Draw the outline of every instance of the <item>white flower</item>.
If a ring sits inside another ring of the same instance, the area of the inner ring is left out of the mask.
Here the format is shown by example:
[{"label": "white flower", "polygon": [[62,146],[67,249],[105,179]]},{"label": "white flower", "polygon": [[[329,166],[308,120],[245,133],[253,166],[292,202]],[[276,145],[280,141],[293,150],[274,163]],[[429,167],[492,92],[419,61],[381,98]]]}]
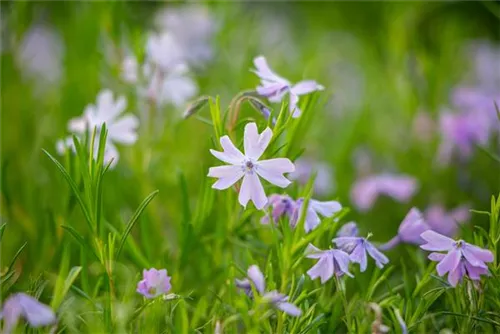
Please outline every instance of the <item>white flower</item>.
[{"label": "white flower", "polygon": [[280,158],[258,161],[271,141],[272,135],[272,130],[267,128],[259,135],[256,123],[250,123],[246,125],[244,135],[244,142],[245,154],[236,148],[227,135],[220,138],[220,142],[224,152],[210,150],[213,155],[220,160],[230,165],[209,168],[208,177],[215,177],[220,179],[211,187],[220,190],[227,189],[243,177],[243,180],[239,195],[239,203],[245,207],[250,199],[258,210],[262,209],[268,201],[262,185],[259,176],[277,186],[284,188],[288,186],[291,182],[282,175],[286,173],[294,172],[294,165],[288,158]]},{"label": "white flower", "polygon": [[17,60],[20,68],[25,76],[32,78],[39,79],[44,83],[53,84],[59,83],[62,73],[62,61],[64,48],[61,38],[56,30],[44,25],[34,25],[24,36],[17,53]]},{"label": "white flower", "polygon": [[301,81],[294,85],[286,79],[281,77],[272,71],[268,65],[264,56],[259,56],[254,59],[254,64],[257,69],[252,71],[259,76],[262,84],[257,87],[257,92],[258,94],[268,98],[272,102],[281,102],[286,94],[288,93],[290,101],[289,102],[289,108],[292,113],[292,117],[296,118],[300,116],[301,112],[297,105],[300,97],[298,96],[325,89],[323,86],[312,80],[307,80]]},{"label": "white flower", "polygon": [[[136,142],[137,136],[136,132],[139,122],[136,116],[129,114],[122,116],[126,108],[126,99],[122,96],[118,97],[116,101],[113,98],[113,93],[109,90],[104,90],[99,93],[96,105],[89,105],[85,108],[84,113],[81,117],[74,118],[69,121],[68,126],[69,131],[81,138],[87,131],[91,134],[95,126],[99,132],[105,122],[108,133],[105,149],[105,164],[113,159],[113,166],[118,160],[119,154],[114,143],[117,143],[130,145]],[[71,138],[67,138],[55,144],[59,153],[65,152],[65,148],[70,148],[74,149]],[[97,150],[98,140],[95,141],[94,154],[97,154]]]},{"label": "white flower", "polygon": [[213,54],[213,48],[211,44],[212,37],[217,29],[217,23],[206,7],[201,5],[191,5],[174,8],[170,6],[160,11],[156,18],[156,22],[161,30],[171,33],[178,45],[184,61],[194,66],[201,65],[212,58]]},{"label": "white flower", "polygon": [[163,71],[167,71],[176,66],[183,63],[182,54],[179,45],[173,37],[172,35],[166,32],[158,34],[150,34],[147,41],[146,52],[148,60],[157,66]]}]

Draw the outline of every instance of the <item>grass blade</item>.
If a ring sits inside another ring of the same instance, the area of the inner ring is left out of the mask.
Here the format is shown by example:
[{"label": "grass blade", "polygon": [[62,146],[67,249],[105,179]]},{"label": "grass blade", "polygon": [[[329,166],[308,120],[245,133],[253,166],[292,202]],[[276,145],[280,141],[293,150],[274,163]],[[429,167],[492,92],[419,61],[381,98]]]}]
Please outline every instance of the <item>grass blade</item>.
[{"label": "grass blade", "polygon": [[128,223],[124,232],[121,238],[118,249],[116,253],[116,259],[118,259],[120,255],[127,238],[131,231],[133,227],[144,210],[147,206],[152,200],[159,192],[159,190],[156,190],[153,192],[145,198],[131,218]]}]

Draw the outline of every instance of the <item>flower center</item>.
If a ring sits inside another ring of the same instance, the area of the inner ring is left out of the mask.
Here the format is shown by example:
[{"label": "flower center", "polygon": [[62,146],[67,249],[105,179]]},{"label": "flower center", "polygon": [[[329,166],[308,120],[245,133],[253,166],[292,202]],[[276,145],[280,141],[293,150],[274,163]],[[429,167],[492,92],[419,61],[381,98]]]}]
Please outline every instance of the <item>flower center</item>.
[{"label": "flower center", "polygon": [[462,240],[457,240],[459,241],[455,242],[455,247],[458,248],[462,248],[464,245],[464,241]]},{"label": "flower center", "polygon": [[244,162],[243,169],[244,172],[252,174],[256,167],[256,166],[254,162],[250,160],[247,160]]}]

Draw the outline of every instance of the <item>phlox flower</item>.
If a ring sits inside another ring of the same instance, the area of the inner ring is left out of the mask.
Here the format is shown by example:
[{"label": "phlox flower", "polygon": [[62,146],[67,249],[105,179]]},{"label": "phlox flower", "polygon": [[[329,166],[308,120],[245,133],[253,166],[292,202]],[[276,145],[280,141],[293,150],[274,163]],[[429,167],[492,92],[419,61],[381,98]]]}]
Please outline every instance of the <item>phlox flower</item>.
[{"label": "phlox flower", "polygon": [[149,299],[165,294],[171,289],[171,278],[167,274],[167,270],[165,269],[158,270],[154,268],[147,270],[143,269],[143,279],[138,282],[137,289],[136,291],[141,294],[145,297]]},{"label": "phlox flower", "polygon": [[[439,261],[436,268],[439,276],[443,276],[448,272],[448,282],[454,287],[462,280],[464,276],[468,276],[472,280],[480,280],[480,276],[488,274],[487,262],[493,262],[494,257],[492,252],[468,243],[462,240],[456,241],[431,230],[422,233],[421,237],[427,242],[419,247],[425,250],[432,251],[428,258],[433,261]],[[438,253],[444,251],[448,253]]]},{"label": "phlox flower", "polygon": [[[97,97],[97,102],[95,105],[91,104],[86,107],[82,116],[70,120],[68,124],[68,130],[78,137],[83,138],[86,132],[92,133],[96,126],[98,133],[105,122],[108,133],[105,149],[104,161],[107,165],[113,158],[113,167],[119,159],[119,154],[117,149],[115,143],[130,145],[135,143],[137,139],[137,128],[139,124],[137,117],[131,114],[122,115],[126,108],[127,104],[125,97],[121,96],[114,100],[113,93],[109,90],[102,90]],[[70,148],[74,150],[73,143],[70,137],[59,141],[55,144],[59,154],[63,154],[66,149]],[[97,155],[97,150],[98,140],[95,141],[94,155]]]},{"label": "phlox flower", "polygon": [[315,194],[322,196],[330,194],[334,188],[334,184],[332,168],[326,163],[322,162],[318,162],[303,158],[294,161],[296,170],[288,176],[291,180],[295,180],[304,185],[308,183],[312,175],[316,173],[316,177],[313,185]]},{"label": "phlox flower", "polygon": [[416,179],[412,177],[404,175],[384,174],[377,175],[365,177],[357,181],[353,186],[351,190],[351,199],[354,205],[361,211],[366,211],[372,208],[379,195],[385,195],[391,197],[400,202],[406,202],[411,198],[418,188],[418,183]]},{"label": "phlox flower", "polygon": [[341,249],[347,248],[351,249],[349,257],[351,262],[358,263],[360,266],[360,271],[363,272],[367,269],[367,253],[374,259],[376,264],[379,268],[383,268],[383,266],[389,262],[389,259],[367,240],[367,238],[359,237],[338,237],[331,240],[334,244]]},{"label": "phlox flower", "polygon": [[339,230],[336,235],[338,237],[354,237],[358,236],[359,230],[356,223],[354,222],[349,222],[345,224],[339,229]]},{"label": "phlox flower", "polygon": [[259,135],[256,123],[249,123],[245,126],[244,135],[244,154],[236,148],[228,136],[224,136],[220,138],[220,143],[224,152],[209,150],[218,159],[229,164],[224,166],[212,167],[209,170],[208,176],[220,179],[211,187],[220,190],[226,189],[230,187],[239,180],[243,178],[238,199],[240,204],[245,207],[250,200],[254,203],[255,207],[260,210],[266,205],[268,201],[262,185],[259,176],[271,183],[277,186],[284,188],[288,186],[291,182],[282,175],[286,173],[294,172],[294,165],[288,158],[279,158],[264,160],[259,160],[272,139],[272,130],[268,128]]},{"label": "phlox flower", "polygon": [[309,244],[305,252],[307,258],[318,259],[318,262],[310,269],[307,272],[311,279],[315,279],[320,277],[322,284],[329,280],[334,274],[338,277],[345,275],[352,277],[354,276],[350,273],[349,274],[348,268],[350,261],[349,255],[345,252],[339,249],[320,250],[311,244]]},{"label": "phlox flower", "polygon": [[207,7],[201,5],[191,4],[187,6],[177,7],[169,6],[159,11],[155,19],[156,24],[160,30],[169,32],[175,40],[177,47],[177,51],[181,53],[182,59],[191,65],[200,66],[211,59],[214,53],[212,42],[213,37],[218,28],[217,22]]},{"label": "phlox flower", "polygon": [[301,111],[298,107],[299,96],[307,94],[316,91],[324,90],[324,87],[313,80],[304,80],[294,85],[286,79],[281,77],[271,70],[267,63],[266,59],[262,56],[259,56],[253,59],[256,69],[252,71],[261,79],[261,85],[257,86],[257,93],[262,96],[267,97],[272,102],[281,102],[287,93],[289,96],[289,108],[293,118],[300,117]]},{"label": "phlox flower", "polygon": [[470,205],[462,205],[457,207],[452,210],[447,212],[444,207],[438,204],[436,204],[427,208],[424,213],[426,222],[427,222],[432,230],[438,233],[449,237],[453,237],[457,234],[460,224],[465,222],[469,220],[470,216]]},{"label": "phlox flower", "polygon": [[247,278],[240,280],[236,279],[236,286],[244,291],[249,297],[253,297],[252,286],[253,284],[254,289],[258,292],[262,299],[274,307],[292,316],[300,316],[302,313],[299,308],[288,301],[289,297],[274,290],[267,292],[265,290],[265,277],[257,265],[251,265],[247,271]]},{"label": "phlox flower", "polygon": [[[304,226],[305,231],[308,232],[312,230],[318,226],[321,222],[320,216],[326,217],[328,218],[334,216],[337,212],[341,211],[342,207],[340,203],[336,201],[331,201],[321,202],[310,198],[308,207],[306,211],[306,216]],[[296,226],[300,218],[299,218],[302,211],[302,207],[304,202],[304,198],[300,198],[296,201],[296,205],[291,224],[292,226]]]},{"label": "phlox flower", "polygon": [[261,218],[261,224],[268,224],[270,219],[275,223],[279,221],[281,217],[286,216],[291,219],[295,211],[296,205],[295,201],[293,199],[286,195],[273,194],[268,198],[268,202],[265,208],[270,207],[271,209],[271,217],[267,214]]},{"label": "phlox flower", "polygon": [[40,302],[36,299],[24,293],[17,293],[10,296],[3,305],[0,315],[0,319],[4,319],[4,325],[2,333],[11,333],[17,324],[20,318],[24,318],[30,326],[35,328],[52,324],[56,322],[56,316],[53,310],[48,306]]},{"label": "phlox flower", "polygon": [[393,248],[401,242],[420,245],[426,242],[420,237],[423,232],[430,229],[429,224],[425,220],[421,212],[416,208],[412,208],[407,214],[401,223],[397,235],[385,244],[382,245],[378,248],[382,250],[387,250]]}]

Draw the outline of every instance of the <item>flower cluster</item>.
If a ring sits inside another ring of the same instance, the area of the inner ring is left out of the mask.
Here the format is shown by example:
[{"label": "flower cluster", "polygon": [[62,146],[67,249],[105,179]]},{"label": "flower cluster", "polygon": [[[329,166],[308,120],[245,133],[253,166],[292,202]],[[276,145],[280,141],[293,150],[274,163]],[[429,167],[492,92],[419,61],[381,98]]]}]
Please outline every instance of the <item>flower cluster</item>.
[{"label": "flower cluster", "polygon": [[[271,209],[271,215],[266,215],[261,219],[261,223],[266,224],[271,220],[276,223],[283,217],[288,217],[291,226],[295,227],[300,219],[304,204],[304,199],[302,198],[295,200],[286,195],[273,194],[269,198],[267,207]],[[309,232],[318,226],[321,222],[320,216],[329,218],[341,211],[342,207],[340,203],[336,201],[331,201],[323,202],[312,199],[310,199],[307,209],[305,211],[305,219],[304,228],[306,232]]]}]

